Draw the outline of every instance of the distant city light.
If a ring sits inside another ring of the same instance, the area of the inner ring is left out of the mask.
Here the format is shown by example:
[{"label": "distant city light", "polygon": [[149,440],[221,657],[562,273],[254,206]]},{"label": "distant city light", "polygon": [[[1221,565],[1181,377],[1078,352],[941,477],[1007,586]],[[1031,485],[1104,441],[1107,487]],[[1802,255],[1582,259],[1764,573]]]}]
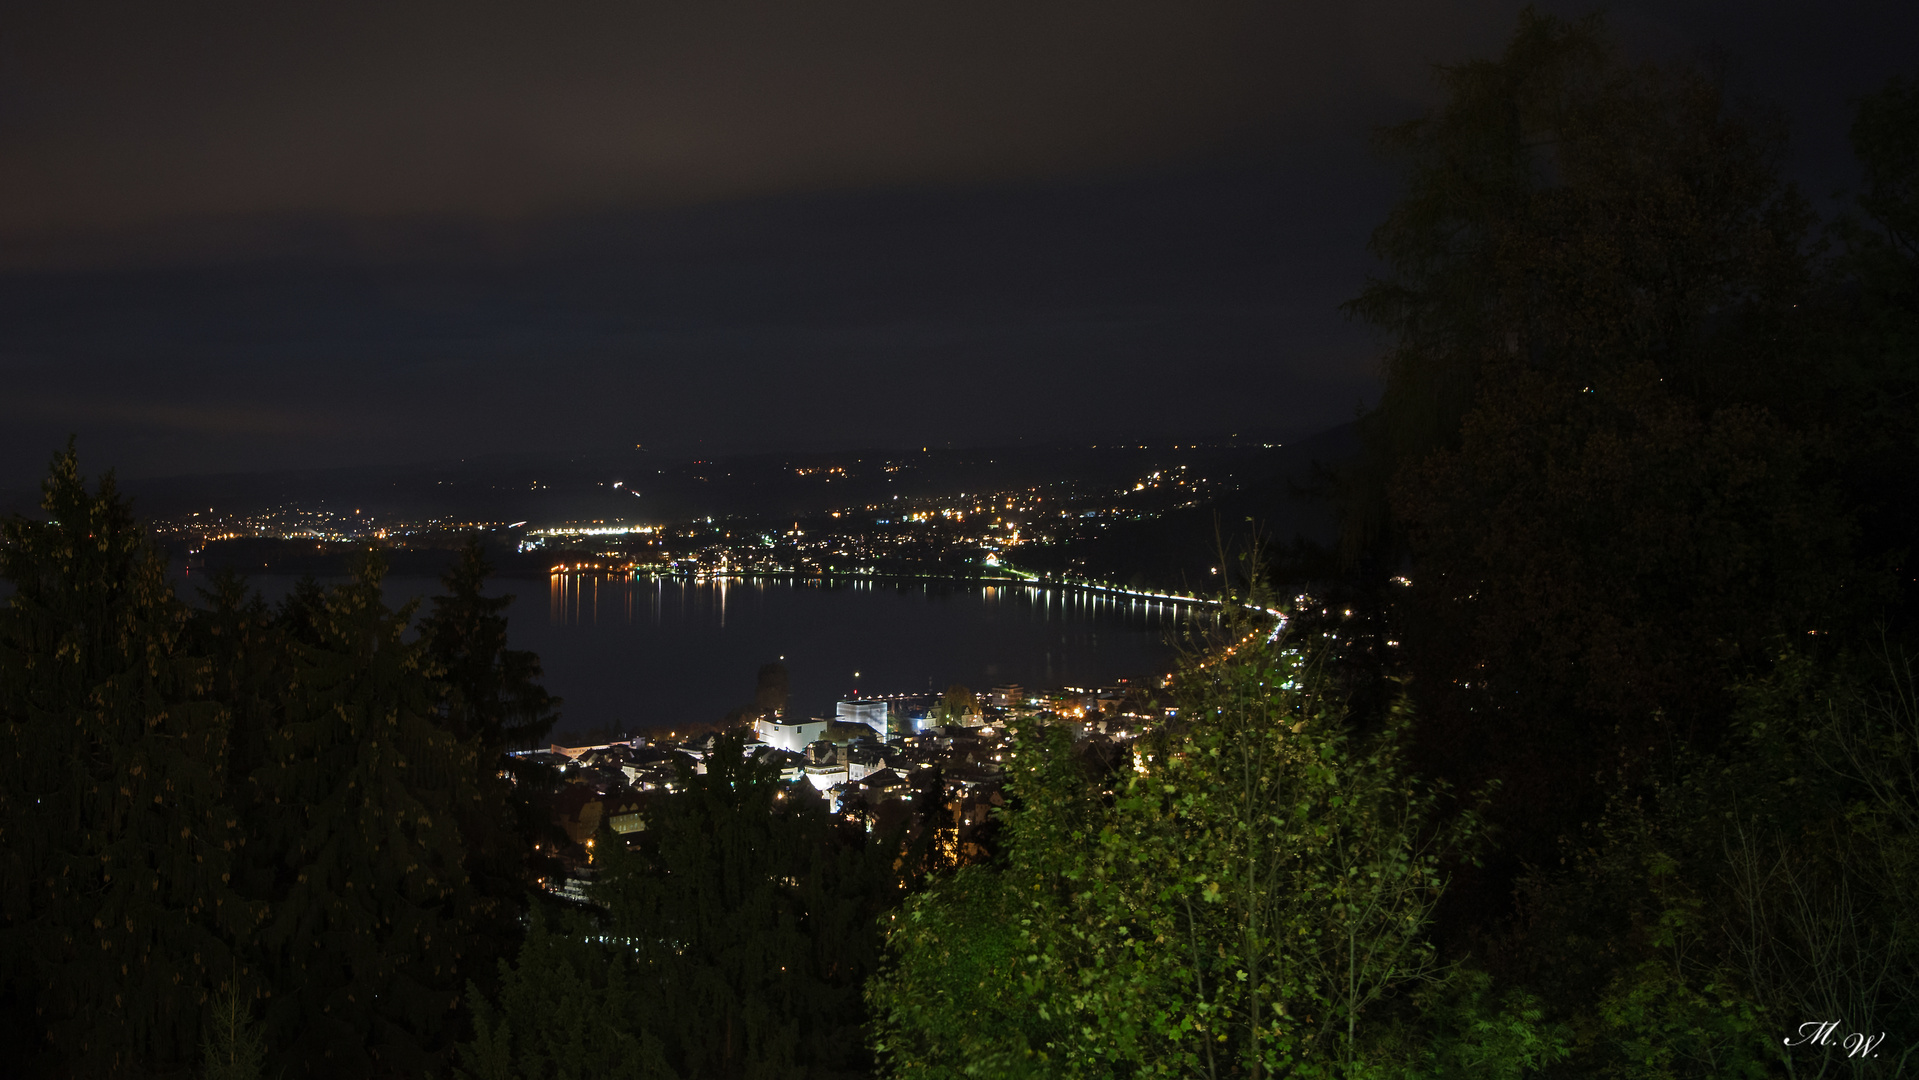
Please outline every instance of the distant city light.
[{"label": "distant city light", "polygon": [[562,537],[585,536],[635,535],[648,535],[659,531],[661,527],[654,525],[621,525],[605,526],[560,526],[531,530],[526,534],[530,537]]}]

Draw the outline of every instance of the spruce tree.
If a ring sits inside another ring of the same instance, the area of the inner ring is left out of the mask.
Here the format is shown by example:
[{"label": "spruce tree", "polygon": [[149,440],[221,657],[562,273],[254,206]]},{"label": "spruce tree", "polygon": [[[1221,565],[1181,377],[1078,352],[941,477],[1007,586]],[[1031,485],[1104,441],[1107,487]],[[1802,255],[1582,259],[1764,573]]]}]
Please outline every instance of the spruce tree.
[{"label": "spruce tree", "polygon": [[863,831],[835,820],[821,802],[794,800],[769,766],[743,758],[741,736],[729,733],[707,757],[705,774],[682,776],[681,788],[649,814],[632,853],[608,833],[601,836],[602,879],[593,896],[609,907],[609,931],[635,943],[643,983],[652,989],[646,1034],[660,1042],[665,1059],[680,1076],[866,1076],[871,1066],[863,1044],[862,984],[878,963],[879,941],[874,919],[898,894],[891,866],[896,844],[870,841]]},{"label": "spruce tree", "polygon": [[[208,665],[188,649],[187,608],[176,596],[163,564],[109,472],[89,494],[71,446],[56,457],[43,489],[44,522],[15,517],[4,525],[0,572],[16,590],[0,611],[0,955],[11,999],[31,1014],[15,1025],[39,1044],[39,1057],[81,1075],[121,1075],[178,1066],[196,1055],[204,1003],[232,969],[228,941],[247,919],[227,884],[235,823],[224,806],[226,725],[224,711],[206,698]],[[26,1068],[36,1053],[32,1043],[11,1047],[10,1064]]]},{"label": "spruce tree", "polygon": [[661,1080],[677,1076],[664,1062],[659,1038],[637,1021],[650,1013],[651,996],[637,978],[638,968],[603,944],[604,939],[583,912],[561,910],[549,914],[535,906],[516,966],[503,964],[496,1005],[476,987],[471,988],[475,1041],[460,1047],[461,1080],[516,1080],[551,1077],[599,1077],[608,1080]]},{"label": "spruce tree", "polygon": [[448,728],[459,738],[478,738],[489,751],[532,747],[552,729],[560,702],[538,683],[543,673],[537,653],[508,649],[506,612],[514,598],[510,595],[489,598],[482,591],[493,570],[477,537],[470,537],[454,566],[442,580],[448,594],[434,597],[432,612],[422,623],[430,655],[442,670],[447,693],[444,712]]},{"label": "spruce tree", "polygon": [[475,798],[476,752],[472,741],[456,738],[435,717],[439,674],[421,641],[406,637],[414,603],[393,611],[381,599],[385,561],[376,549],[364,558],[350,583],[326,589],[304,588],[282,609],[280,622],[290,641],[284,722],[267,737],[267,759],[257,772],[263,836],[277,858],[273,917],[260,937],[274,994],[267,1007],[268,1039],[289,1074],[338,1075],[417,1074],[432,1067],[455,1018],[471,894],[458,822],[462,809]]},{"label": "spruce tree", "polygon": [[632,847],[607,830],[595,840],[597,926],[575,914],[550,933],[536,922],[513,967],[504,966],[496,1007],[476,991],[476,1040],[462,1047],[462,1059],[477,1080],[582,1074],[573,1070],[611,1069],[606,1075],[764,1078],[869,1076],[861,987],[878,960],[877,915],[897,900],[902,888],[895,866],[901,838],[869,839],[861,828],[834,819],[816,794],[804,799],[779,781],[777,770],[744,757],[740,736],[723,735],[701,774],[683,773],[679,789],[650,808]]},{"label": "spruce tree", "polygon": [[253,930],[266,918],[276,876],[277,860],[269,845],[247,841],[261,832],[262,799],[256,775],[269,759],[269,741],[284,716],[291,639],[275,612],[235,573],[226,570],[197,590],[203,606],[195,610],[190,625],[195,651],[209,662],[209,694],[227,714],[227,801],[238,829],[230,870],[236,892],[252,901]]},{"label": "spruce tree", "polygon": [[266,1052],[263,1038],[252,1018],[249,1008],[251,998],[241,993],[238,987],[228,987],[211,1004],[201,1074],[204,1080],[260,1080]]},{"label": "spruce tree", "polygon": [[427,657],[442,672],[436,716],[453,738],[472,745],[475,756],[472,793],[459,810],[458,819],[466,849],[465,865],[474,893],[469,967],[483,976],[516,947],[527,900],[540,875],[533,862],[534,842],[547,815],[535,796],[541,774],[521,767],[506,751],[536,742],[551,730],[559,702],[540,685],[541,665],[536,653],[508,649],[506,612],[512,596],[488,597],[482,591],[492,569],[476,536],[467,543],[443,582],[448,594],[433,597],[433,609],[421,626]]}]

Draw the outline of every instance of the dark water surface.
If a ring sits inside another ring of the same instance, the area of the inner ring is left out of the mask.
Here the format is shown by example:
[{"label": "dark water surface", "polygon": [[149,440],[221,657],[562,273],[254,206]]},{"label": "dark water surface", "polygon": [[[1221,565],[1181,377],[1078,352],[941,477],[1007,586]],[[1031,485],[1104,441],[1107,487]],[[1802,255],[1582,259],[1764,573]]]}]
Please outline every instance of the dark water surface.
[{"label": "dark water surface", "polygon": [[[674,578],[555,577],[547,579],[504,579],[488,591],[513,594],[508,627],[513,646],[541,654],[548,690],[566,699],[559,732],[615,727],[631,731],[713,720],[752,700],[759,665],[782,659],[791,673],[791,713],[830,714],[835,699],[852,695],[926,691],[959,682],[978,690],[1010,682],[1031,687],[1109,685],[1120,679],[1152,680],[1170,670],[1179,610],[1170,604],[1067,590],[969,584],[845,582],[833,585],[775,580],[685,581]],[[387,582],[389,602],[436,594],[440,583],[430,578],[393,577]],[[296,578],[261,574],[252,583],[272,601],[286,594]]]}]

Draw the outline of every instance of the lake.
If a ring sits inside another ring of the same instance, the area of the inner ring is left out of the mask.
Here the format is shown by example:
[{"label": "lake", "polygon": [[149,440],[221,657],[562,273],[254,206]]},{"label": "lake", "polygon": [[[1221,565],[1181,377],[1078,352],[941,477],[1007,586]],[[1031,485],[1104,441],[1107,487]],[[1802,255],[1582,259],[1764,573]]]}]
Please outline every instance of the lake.
[{"label": "lake", "polygon": [[[752,700],[759,666],[777,660],[788,666],[791,685],[790,714],[830,715],[835,700],[852,695],[938,691],[957,681],[978,691],[1009,682],[1031,687],[1112,685],[1121,679],[1154,680],[1171,670],[1176,651],[1170,640],[1184,616],[1174,604],[1075,590],[966,583],[780,580],[697,580],[553,575],[547,579],[502,579],[489,592],[515,596],[508,613],[511,645],[540,653],[549,691],[566,699],[557,733],[611,727],[634,731],[714,720]],[[441,591],[436,579],[393,577],[386,585],[390,603]],[[295,578],[261,574],[251,580],[271,600],[286,594]]]}]

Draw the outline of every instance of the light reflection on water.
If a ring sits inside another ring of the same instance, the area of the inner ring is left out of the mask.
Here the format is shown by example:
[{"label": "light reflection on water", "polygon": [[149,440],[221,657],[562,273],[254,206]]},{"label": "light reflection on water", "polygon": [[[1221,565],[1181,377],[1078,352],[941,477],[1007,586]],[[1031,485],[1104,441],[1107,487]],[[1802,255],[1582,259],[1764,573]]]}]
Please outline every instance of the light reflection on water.
[{"label": "light reflection on water", "polygon": [[1041,621],[1105,618],[1136,629],[1165,629],[1191,618],[1197,607],[1192,603],[1082,589],[1038,585],[913,582],[899,583],[864,578],[706,577],[694,579],[673,576],[575,574],[552,574],[548,580],[549,620],[555,626],[598,625],[603,617],[632,623],[637,609],[655,625],[661,625],[669,590],[677,601],[681,618],[703,613],[725,628],[729,594],[741,589],[789,588],[858,593],[878,591],[946,596],[975,589],[987,606],[1024,605]]},{"label": "light reflection on water", "polygon": [[[840,696],[940,690],[955,682],[980,690],[1011,682],[1030,687],[1114,685],[1120,678],[1149,682],[1170,670],[1175,660],[1174,636],[1186,619],[1212,620],[1212,612],[1160,600],[1037,586],[921,581],[903,583],[860,579],[709,579],[556,575],[495,580],[487,591],[516,598],[507,610],[511,646],[540,654],[548,690],[566,699],[558,735],[603,727],[637,730],[714,720],[752,700],[760,665],[783,660],[791,676],[790,713],[827,716]],[[445,591],[434,578],[397,576],[386,580],[386,599],[393,605]],[[273,603],[288,595],[296,576],[252,575],[249,583]],[[184,596],[197,603],[195,575],[177,578]]]},{"label": "light reflection on water", "polygon": [[1170,641],[1187,618],[1212,619],[1210,611],[1163,600],[1040,586],[862,579],[634,577],[554,574],[548,579],[544,625],[536,629],[520,622],[527,598],[514,604],[514,637],[546,658],[550,687],[568,698],[566,728],[620,725],[643,728],[713,718],[750,700],[759,664],[782,659],[791,673],[794,711],[822,715],[842,695],[938,690],[956,681],[978,689],[1014,681],[1030,687],[1115,684],[1121,678],[1150,682],[1171,668],[1175,650]]}]

